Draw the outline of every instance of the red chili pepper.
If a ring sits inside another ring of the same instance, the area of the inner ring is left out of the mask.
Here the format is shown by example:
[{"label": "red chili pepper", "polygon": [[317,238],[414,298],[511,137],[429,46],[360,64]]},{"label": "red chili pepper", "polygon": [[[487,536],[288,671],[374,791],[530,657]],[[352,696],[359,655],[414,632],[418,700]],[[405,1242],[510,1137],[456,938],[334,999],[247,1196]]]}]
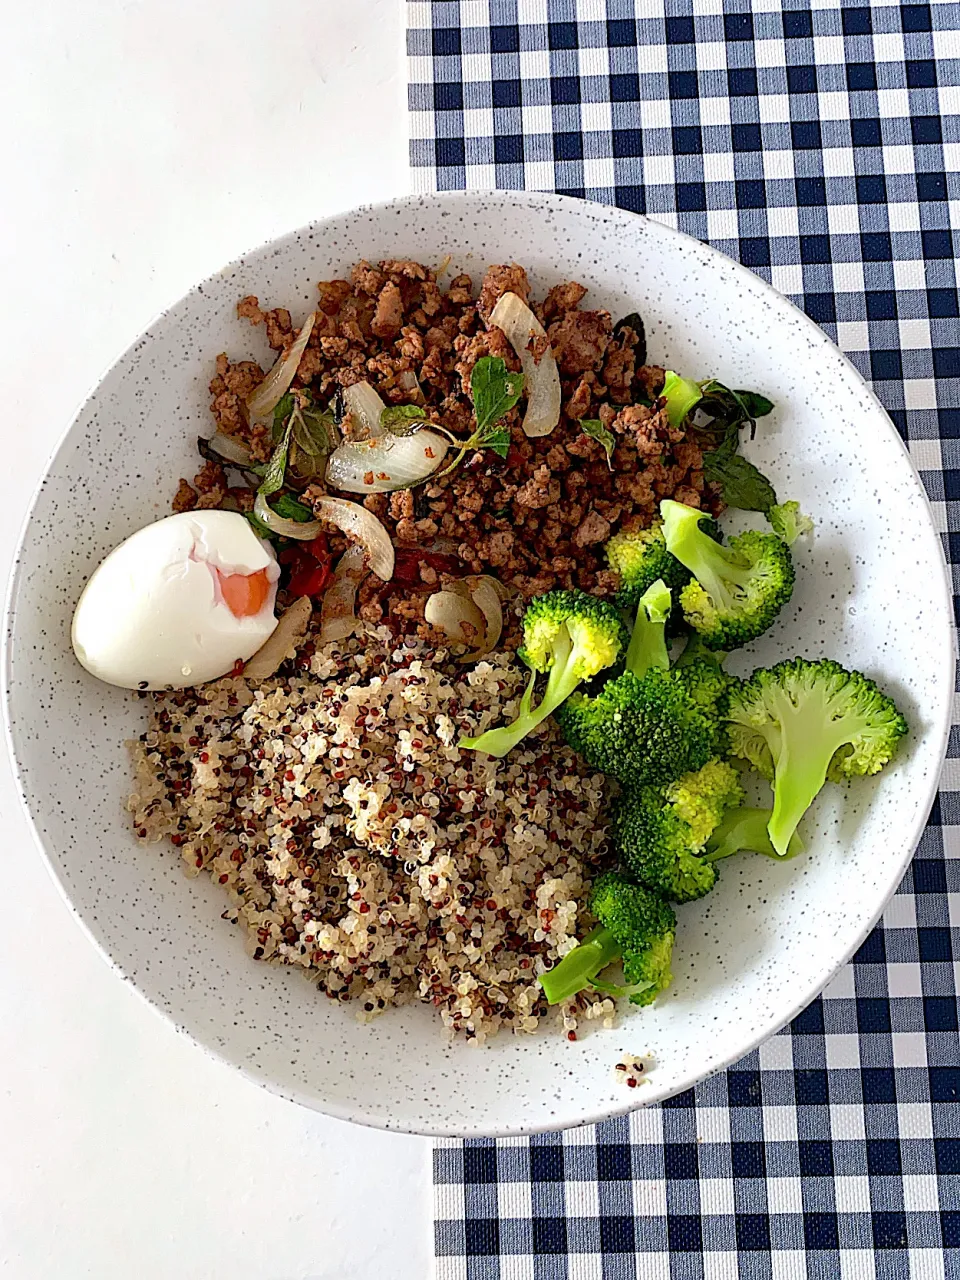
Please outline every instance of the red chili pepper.
[{"label": "red chili pepper", "polygon": [[421,581],[419,569],[422,564],[427,564],[438,573],[455,574],[462,569],[462,563],[456,555],[451,553],[434,553],[403,549],[398,549],[396,553],[394,574],[392,582],[405,586],[419,585]]},{"label": "red chili pepper", "polygon": [[333,578],[326,535],[320,534],[309,542],[284,548],[278,555],[279,562],[290,570],[288,589],[294,595],[315,597],[321,595]]}]

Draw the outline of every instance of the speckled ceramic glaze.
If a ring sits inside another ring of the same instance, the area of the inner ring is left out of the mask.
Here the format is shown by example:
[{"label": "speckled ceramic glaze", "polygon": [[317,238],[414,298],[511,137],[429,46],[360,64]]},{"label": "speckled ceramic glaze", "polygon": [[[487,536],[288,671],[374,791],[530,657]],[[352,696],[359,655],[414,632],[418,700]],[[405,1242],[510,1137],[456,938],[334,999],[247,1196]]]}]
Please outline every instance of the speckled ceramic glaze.
[{"label": "speckled ceramic glaze", "polygon": [[[503,1134],[574,1125],[664,1098],[743,1055],[800,1011],[854,951],[897,886],[922,830],[934,794],[950,716],[954,668],[949,598],[941,551],[923,491],[896,431],[857,373],[815,325],[752,274],[692,239],[631,214],[544,194],[466,194],[416,198],[336,216],[254,251],[197,288],[151,326],[109,372],[68,431],[37,494],[12,585],[5,670],[9,733],[27,807],[53,873],[92,938],[149,1002],[197,1042],[278,1093],[345,1119],[432,1134]],[[748,450],[787,497],[798,498],[817,523],[816,539],[799,550],[795,599],[770,634],[738,659],[740,669],[796,653],[835,657],[878,677],[904,708],[913,731],[902,757],[886,775],[843,791],[829,786],[805,824],[809,854],[783,865],[747,855],[723,865],[718,890],[680,912],[673,985],[652,1010],[627,1011],[618,1030],[585,1034],[575,1045],[553,1031],[522,1039],[504,1035],[483,1050],[447,1044],[428,1008],[406,1008],[361,1026],[348,1007],[333,1006],[299,975],[248,960],[238,931],[220,918],[224,903],[213,884],[184,878],[176,850],[135,844],[123,808],[130,781],[123,741],[139,730],[141,713],[135,697],[97,683],[78,666],[68,645],[71,612],[90,571],[117,542],[167,510],[178,477],[195,471],[194,437],[209,430],[207,386],[217,352],[266,357],[262,335],[236,319],[235,303],[248,292],[303,317],[314,304],[316,281],[340,275],[358,258],[407,257],[438,264],[448,256],[478,282],[487,263],[516,260],[528,268],[536,295],[571,277],[590,287],[589,302],[619,315],[639,310],[646,320],[651,361],[763,391],[778,405]],[[641,1097],[613,1083],[613,1064],[628,1051],[653,1053],[656,1064]]]}]

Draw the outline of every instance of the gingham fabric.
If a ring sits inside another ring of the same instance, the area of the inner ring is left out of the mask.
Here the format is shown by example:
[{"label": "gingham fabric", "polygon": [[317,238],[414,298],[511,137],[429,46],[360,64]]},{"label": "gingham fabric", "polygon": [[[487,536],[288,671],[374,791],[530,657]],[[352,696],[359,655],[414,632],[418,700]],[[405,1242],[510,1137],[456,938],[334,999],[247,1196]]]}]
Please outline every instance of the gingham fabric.
[{"label": "gingham fabric", "polygon": [[[771,281],[825,328],[873,385],[904,437],[925,484],[960,587],[960,327],[955,263],[960,186],[960,5],[722,0],[413,0],[408,5],[410,153],[417,190],[505,187],[554,190],[643,212],[708,241]],[[525,1140],[440,1142],[435,1150],[437,1280],[659,1280],[960,1278],[960,1049],[955,958],[960,944],[960,751],[955,729],[938,802],[911,869],[880,925],[820,999],[755,1054],[670,1102],[594,1127]]]}]

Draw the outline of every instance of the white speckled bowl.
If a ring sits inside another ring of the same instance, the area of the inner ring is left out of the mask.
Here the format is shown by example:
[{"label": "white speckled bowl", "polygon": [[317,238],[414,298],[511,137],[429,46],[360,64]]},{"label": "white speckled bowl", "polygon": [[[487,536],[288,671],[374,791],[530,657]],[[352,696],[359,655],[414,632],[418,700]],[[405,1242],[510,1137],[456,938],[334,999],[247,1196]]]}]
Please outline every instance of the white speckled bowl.
[{"label": "white speckled bowl", "polygon": [[[923,491],[896,431],[857,373],[817,327],[755,276],[700,243],[628,213],[545,194],[466,194],[408,199],[331,218],[250,253],[198,287],[166,313],[122,356],[86,403],[61,444],[35,499],[12,584],[5,669],[8,728],[27,808],[54,875],[91,937],[148,1001],[202,1045],[276,1092],[333,1115],[388,1128],[434,1134],[507,1134],[580,1124],[669,1096],[745,1054],[804,1007],[859,945],[898,884],[922,830],[935,792],[950,717],[954,669],[950,600],[939,541]],[[673,986],[652,1010],[628,1012],[617,1030],[586,1035],[574,1045],[552,1031],[522,1040],[504,1035],[483,1051],[446,1043],[428,1008],[403,1009],[364,1026],[297,975],[248,960],[238,932],[219,917],[223,904],[214,885],[184,878],[175,851],[136,845],[122,810],[129,783],[123,741],[137,731],[141,713],[134,698],[96,682],[78,666],[68,646],[71,612],[87,575],[113,545],[167,509],[178,476],[195,471],[194,437],[209,428],[207,384],[217,352],[264,355],[260,335],[236,319],[235,302],[248,292],[304,315],[314,303],[316,280],[338,275],[357,259],[406,256],[437,264],[448,254],[477,280],[488,263],[515,260],[527,265],[537,294],[571,277],[590,286],[589,300],[618,316],[638,309],[646,319],[651,359],[767,393],[778,405],[749,452],[818,522],[815,542],[799,551],[797,594],[779,624],[741,660],[741,668],[797,653],[832,656],[872,673],[899,699],[913,730],[905,752],[888,774],[844,792],[829,786],[805,824],[809,855],[780,865],[748,854],[723,866],[718,890],[680,912]],[[657,1061],[649,1083],[638,1095],[614,1084],[612,1068],[620,1052],[649,1050]]]}]

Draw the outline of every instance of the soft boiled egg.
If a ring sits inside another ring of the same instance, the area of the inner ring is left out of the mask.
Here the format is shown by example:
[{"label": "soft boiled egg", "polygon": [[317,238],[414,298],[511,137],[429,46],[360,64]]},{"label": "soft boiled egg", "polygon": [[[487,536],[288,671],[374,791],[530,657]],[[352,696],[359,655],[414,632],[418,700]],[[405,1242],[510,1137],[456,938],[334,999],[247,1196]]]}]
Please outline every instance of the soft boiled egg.
[{"label": "soft boiled egg", "polygon": [[93,574],[81,596],[73,619],[72,642],[78,659],[89,672],[105,682],[125,688],[154,689],[197,685],[229,673],[238,661],[247,661],[264,643],[278,625],[274,612],[279,567],[268,544],[260,540],[246,519],[238,513],[209,510],[172,515],[138,531],[111,552]]}]

